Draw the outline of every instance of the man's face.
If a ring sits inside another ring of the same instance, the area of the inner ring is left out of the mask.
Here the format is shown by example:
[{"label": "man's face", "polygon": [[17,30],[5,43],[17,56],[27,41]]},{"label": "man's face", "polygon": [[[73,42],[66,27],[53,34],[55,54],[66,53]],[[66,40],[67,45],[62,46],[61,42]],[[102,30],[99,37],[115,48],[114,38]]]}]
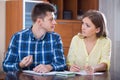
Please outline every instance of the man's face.
[{"label": "man's face", "polygon": [[54,13],[52,12],[47,12],[46,15],[42,21],[41,26],[41,28],[45,30],[47,32],[53,32],[55,27],[56,22],[54,18]]}]

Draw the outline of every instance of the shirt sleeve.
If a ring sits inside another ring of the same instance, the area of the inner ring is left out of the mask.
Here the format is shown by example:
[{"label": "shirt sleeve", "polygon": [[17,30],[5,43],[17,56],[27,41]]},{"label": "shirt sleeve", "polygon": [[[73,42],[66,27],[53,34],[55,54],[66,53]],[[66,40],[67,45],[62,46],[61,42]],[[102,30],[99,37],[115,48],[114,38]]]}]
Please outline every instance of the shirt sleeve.
[{"label": "shirt sleeve", "polygon": [[54,54],[53,52],[54,57],[53,58],[53,62],[51,64],[53,68],[53,71],[58,71],[67,69],[66,68],[66,62],[65,57],[63,51],[63,47],[61,37],[59,36],[60,37],[56,40],[54,48]]},{"label": "shirt sleeve", "polygon": [[17,52],[18,50],[16,46],[17,45],[16,42],[16,36],[14,35],[11,39],[10,46],[9,44],[8,50],[6,54],[6,56],[3,62],[3,69],[5,72],[12,71],[16,71],[20,70],[19,64],[17,60],[18,56]]},{"label": "shirt sleeve", "polygon": [[71,42],[70,47],[68,52],[67,61],[67,65],[69,66],[74,64],[75,62],[75,58],[76,60],[75,56],[76,58],[75,53],[75,52],[77,48],[76,47],[77,45],[76,44],[77,42],[76,37],[73,37],[72,41]]},{"label": "shirt sleeve", "polygon": [[111,53],[111,40],[109,38],[105,43],[105,44],[102,48],[102,54],[101,58],[100,63],[106,63],[107,64],[107,68],[109,71],[110,65]]}]

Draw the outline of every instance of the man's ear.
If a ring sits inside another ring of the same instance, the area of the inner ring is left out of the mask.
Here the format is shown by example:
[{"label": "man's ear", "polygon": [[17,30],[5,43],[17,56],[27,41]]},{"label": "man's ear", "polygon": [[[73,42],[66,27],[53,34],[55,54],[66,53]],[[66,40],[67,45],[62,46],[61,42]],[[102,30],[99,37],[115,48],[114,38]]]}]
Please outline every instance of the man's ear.
[{"label": "man's ear", "polygon": [[96,28],[96,33],[99,33],[100,32],[100,28]]},{"label": "man's ear", "polygon": [[42,19],[41,18],[37,18],[36,21],[37,24],[41,25],[42,21]]}]

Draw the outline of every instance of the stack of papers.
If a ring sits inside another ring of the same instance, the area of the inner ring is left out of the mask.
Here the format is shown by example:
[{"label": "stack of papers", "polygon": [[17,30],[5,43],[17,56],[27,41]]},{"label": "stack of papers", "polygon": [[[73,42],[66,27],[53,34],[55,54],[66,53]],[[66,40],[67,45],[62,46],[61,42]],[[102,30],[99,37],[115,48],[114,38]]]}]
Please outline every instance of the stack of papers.
[{"label": "stack of papers", "polygon": [[62,71],[64,72],[56,72],[56,75],[59,76],[72,77],[76,75],[74,72],[66,71]]},{"label": "stack of papers", "polygon": [[[53,75],[62,76],[71,77],[77,75],[75,74],[80,75],[88,75],[87,72],[83,71],[85,70],[79,72],[75,72],[65,71],[59,71],[61,72],[56,71],[45,73],[39,73],[29,70],[23,70],[24,73],[34,74],[39,75]],[[102,75],[104,73],[102,72],[97,72],[93,74],[91,75]]]},{"label": "stack of papers", "polygon": [[55,75],[56,73],[57,72],[53,72],[43,73],[39,73],[34,71],[28,70],[23,70],[24,73],[34,74],[39,75]]}]

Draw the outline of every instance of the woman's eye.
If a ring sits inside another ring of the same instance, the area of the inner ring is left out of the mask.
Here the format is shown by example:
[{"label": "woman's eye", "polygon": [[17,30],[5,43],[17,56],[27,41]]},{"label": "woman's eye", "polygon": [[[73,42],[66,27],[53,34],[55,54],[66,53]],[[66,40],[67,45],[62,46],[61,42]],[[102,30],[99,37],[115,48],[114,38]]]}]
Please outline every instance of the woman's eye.
[{"label": "woman's eye", "polygon": [[86,25],[87,27],[91,27],[87,24]]},{"label": "woman's eye", "polygon": [[81,24],[87,27],[90,27],[88,24],[82,21]]}]

